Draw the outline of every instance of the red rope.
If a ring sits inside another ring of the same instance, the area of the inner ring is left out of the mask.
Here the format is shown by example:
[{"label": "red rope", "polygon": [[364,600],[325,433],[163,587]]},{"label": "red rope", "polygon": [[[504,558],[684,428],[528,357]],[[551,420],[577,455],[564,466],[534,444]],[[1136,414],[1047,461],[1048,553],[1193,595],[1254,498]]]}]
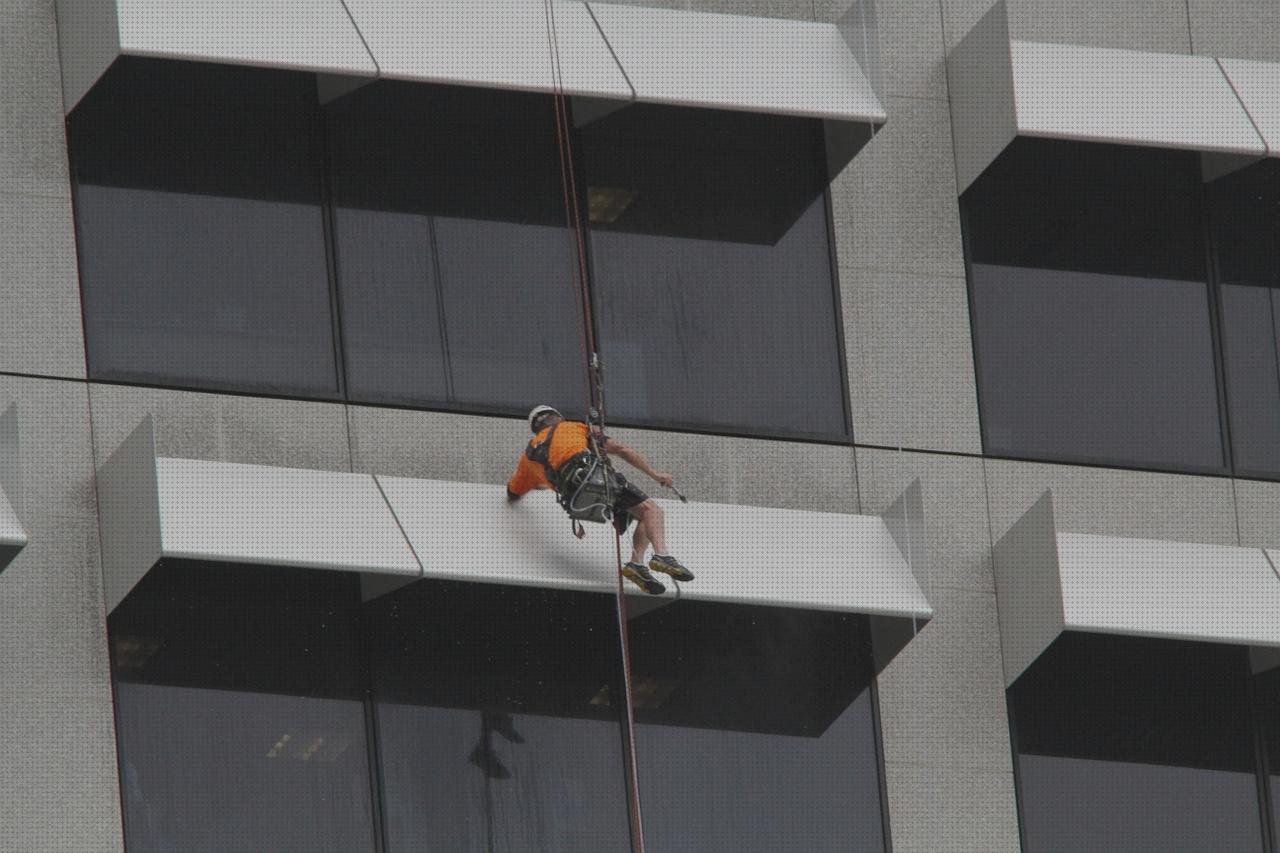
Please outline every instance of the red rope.
[{"label": "red rope", "polygon": [[[599,423],[603,430],[605,419],[603,391],[599,386],[592,357],[597,354],[591,320],[590,299],[586,275],[587,264],[584,232],[577,192],[566,99],[564,94],[553,0],[544,0],[544,14],[547,26],[552,68],[557,141],[567,224],[573,229],[577,251],[576,280],[579,289],[581,318],[579,340],[583,347],[586,372],[588,407],[597,407]],[[615,527],[616,580],[615,601],[622,658],[624,700],[627,725],[627,743],[631,795],[629,799],[630,822],[633,850],[637,853],[644,853],[644,843],[635,740],[634,702],[630,661],[628,624],[622,574],[621,533]]]}]

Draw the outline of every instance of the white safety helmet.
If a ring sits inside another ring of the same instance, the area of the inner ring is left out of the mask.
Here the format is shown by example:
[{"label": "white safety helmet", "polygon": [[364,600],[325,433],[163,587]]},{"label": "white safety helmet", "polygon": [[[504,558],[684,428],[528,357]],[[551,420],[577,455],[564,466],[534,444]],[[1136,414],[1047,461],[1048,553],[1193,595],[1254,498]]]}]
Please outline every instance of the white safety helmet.
[{"label": "white safety helmet", "polygon": [[563,419],[563,415],[556,409],[548,405],[538,405],[531,410],[528,416],[528,421],[531,431],[535,433],[539,431],[536,425],[539,420],[546,415],[553,414]]}]

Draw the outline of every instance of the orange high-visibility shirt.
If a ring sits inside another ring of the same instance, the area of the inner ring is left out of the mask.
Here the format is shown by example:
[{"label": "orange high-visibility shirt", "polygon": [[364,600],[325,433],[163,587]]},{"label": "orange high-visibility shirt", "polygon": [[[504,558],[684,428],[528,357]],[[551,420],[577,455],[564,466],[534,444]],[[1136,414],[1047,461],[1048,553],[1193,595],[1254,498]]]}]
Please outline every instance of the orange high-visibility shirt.
[{"label": "orange high-visibility shirt", "polygon": [[[548,459],[552,470],[558,470],[564,462],[588,448],[588,425],[582,422],[572,421],[562,421],[554,427],[555,431],[549,451]],[[515,472],[507,483],[507,490],[514,495],[522,495],[540,486],[550,486],[542,465],[528,458],[527,454],[522,454]],[[537,447],[546,442],[553,427],[547,427],[535,435],[528,446]],[[597,438],[603,448],[609,440],[597,431]]]}]

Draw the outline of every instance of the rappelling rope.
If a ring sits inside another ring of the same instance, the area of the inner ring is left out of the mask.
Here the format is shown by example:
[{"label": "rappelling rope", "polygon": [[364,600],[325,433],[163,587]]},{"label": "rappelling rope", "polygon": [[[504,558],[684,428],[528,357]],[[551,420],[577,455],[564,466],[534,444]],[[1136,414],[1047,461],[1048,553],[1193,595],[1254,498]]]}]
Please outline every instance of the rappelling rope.
[{"label": "rappelling rope", "polygon": [[[564,91],[553,0],[544,0],[544,13],[552,68],[557,140],[566,218],[574,233],[576,248],[576,277],[581,321],[578,334],[584,357],[588,412],[588,441],[598,464],[604,464],[604,457],[593,436],[591,425],[592,412],[602,433],[605,423],[603,384],[591,320],[590,297],[587,285],[585,236],[578,199],[571,146],[567,104]],[[626,737],[631,793],[629,800],[630,823],[633,849],[637,853],[644,853],[644,845],[635,744],[635,721],[625,597],[623,586],[621,532],[615,527],[616,581],[615,602],[622,657],[624,701],[627,724]],[[606,485],[612,482],[607,469],[604,473]]]}]

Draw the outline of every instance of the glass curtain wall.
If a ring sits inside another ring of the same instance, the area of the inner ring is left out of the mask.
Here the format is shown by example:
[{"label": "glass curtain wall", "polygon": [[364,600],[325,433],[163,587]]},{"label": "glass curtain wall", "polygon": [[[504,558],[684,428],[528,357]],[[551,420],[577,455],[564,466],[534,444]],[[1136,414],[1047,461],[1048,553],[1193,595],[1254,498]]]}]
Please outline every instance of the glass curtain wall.
[{"label": "glass curtain wall", "polygon": [[1084,634],[1065,634],[1007,692],[1013,730],[1021,825],[1026,853],[1080,853],[1120,849],[1132,853],[1260,853],[1265,850],[1260,791],[1262,775],[1255,746],[1248,651],[1242,647]]},{"label": "glass curtain wall", "polygon": [[211,389],[245,391],[331,399],[339,396],[322,203],[322,152],[313,75],[127,57],[119,59],[70,116],[66,130],[75,190],[75,209],[89,373],[92,378]]}]

